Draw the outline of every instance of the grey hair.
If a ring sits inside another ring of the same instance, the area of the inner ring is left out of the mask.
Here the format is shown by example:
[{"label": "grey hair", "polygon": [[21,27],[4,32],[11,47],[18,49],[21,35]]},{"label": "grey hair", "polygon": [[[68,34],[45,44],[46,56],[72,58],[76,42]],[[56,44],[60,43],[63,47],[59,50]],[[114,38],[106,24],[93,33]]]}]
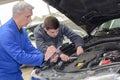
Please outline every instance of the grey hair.
[{"label": "grey hair", "polygon": [[16,13],[21,13],[25,10],[23,9],[30,9],[31,10],[35,8],[33,6],[29,4],[24,1],[19,1],[18,3],[13,6],[13,11],[12,9],[13,13],[13,17]]}]

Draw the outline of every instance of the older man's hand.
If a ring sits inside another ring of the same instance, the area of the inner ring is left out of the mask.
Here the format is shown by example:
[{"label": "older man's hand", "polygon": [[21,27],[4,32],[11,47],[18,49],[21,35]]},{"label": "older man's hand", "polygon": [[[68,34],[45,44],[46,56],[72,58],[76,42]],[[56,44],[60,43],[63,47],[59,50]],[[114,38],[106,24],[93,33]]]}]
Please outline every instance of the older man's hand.
[{"label": "older man's hand", "polygon": [[46,52],[45,55],[45,61],[49,59],[50,57],[50,62],[57,62],[59,56],[57,52],[56,54],[57,50],[54,46],[49,46],[51,47],[48,47]]}]

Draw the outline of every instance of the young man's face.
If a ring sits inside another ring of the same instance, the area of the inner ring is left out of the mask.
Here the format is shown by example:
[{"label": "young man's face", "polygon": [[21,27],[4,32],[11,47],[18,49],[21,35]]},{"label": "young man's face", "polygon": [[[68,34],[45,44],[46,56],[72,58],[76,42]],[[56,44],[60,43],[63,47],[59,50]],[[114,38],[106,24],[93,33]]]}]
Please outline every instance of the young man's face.
[{"label": "young man's face", "polygon": [[57,29],[52,29],[46,30],[45,28],[46,33],[51,37],[55,38],[58,34],[59,32],[59,28]]}]

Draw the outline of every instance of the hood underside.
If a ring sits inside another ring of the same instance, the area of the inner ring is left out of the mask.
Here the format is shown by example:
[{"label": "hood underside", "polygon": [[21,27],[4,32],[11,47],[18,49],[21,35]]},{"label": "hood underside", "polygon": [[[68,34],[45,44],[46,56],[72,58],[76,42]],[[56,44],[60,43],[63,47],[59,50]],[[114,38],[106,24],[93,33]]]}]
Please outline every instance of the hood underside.
[{"label": "hood underside", "polygon": [[80,26],[83,25],[85,25],[83,29],[84,29],[89,33],[95,28],[100,25],[104,22],[105,22],[112,19],[119,18],[120,18],[120,0],[42,0],[44,1],[58,10],[70,19],[75,23]]}]

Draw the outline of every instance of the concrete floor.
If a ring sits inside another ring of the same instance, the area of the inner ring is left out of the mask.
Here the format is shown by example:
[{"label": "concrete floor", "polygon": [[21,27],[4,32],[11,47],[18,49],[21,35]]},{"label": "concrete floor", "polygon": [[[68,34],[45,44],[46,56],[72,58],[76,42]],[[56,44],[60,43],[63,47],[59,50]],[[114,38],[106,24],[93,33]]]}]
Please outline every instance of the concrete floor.
[{"label": "concrete floor", "polygon": [[[23,75],[22,75],[24,79],[25,80],[31,80],[31,73],[33,69],[33,66],[25,66],[21,68],[22,70]],[[36,48],[35,41],[31,41],[34,47],[35,46]]]},{"label": "concrete floor", "polygon": [[21,68],[22,70],[23,75],[22,75],[24,79],[25,80],[32,80],[30,79],[31,77],[31,72],[33,69],[33,67],[31,66],[26,66]]}]

